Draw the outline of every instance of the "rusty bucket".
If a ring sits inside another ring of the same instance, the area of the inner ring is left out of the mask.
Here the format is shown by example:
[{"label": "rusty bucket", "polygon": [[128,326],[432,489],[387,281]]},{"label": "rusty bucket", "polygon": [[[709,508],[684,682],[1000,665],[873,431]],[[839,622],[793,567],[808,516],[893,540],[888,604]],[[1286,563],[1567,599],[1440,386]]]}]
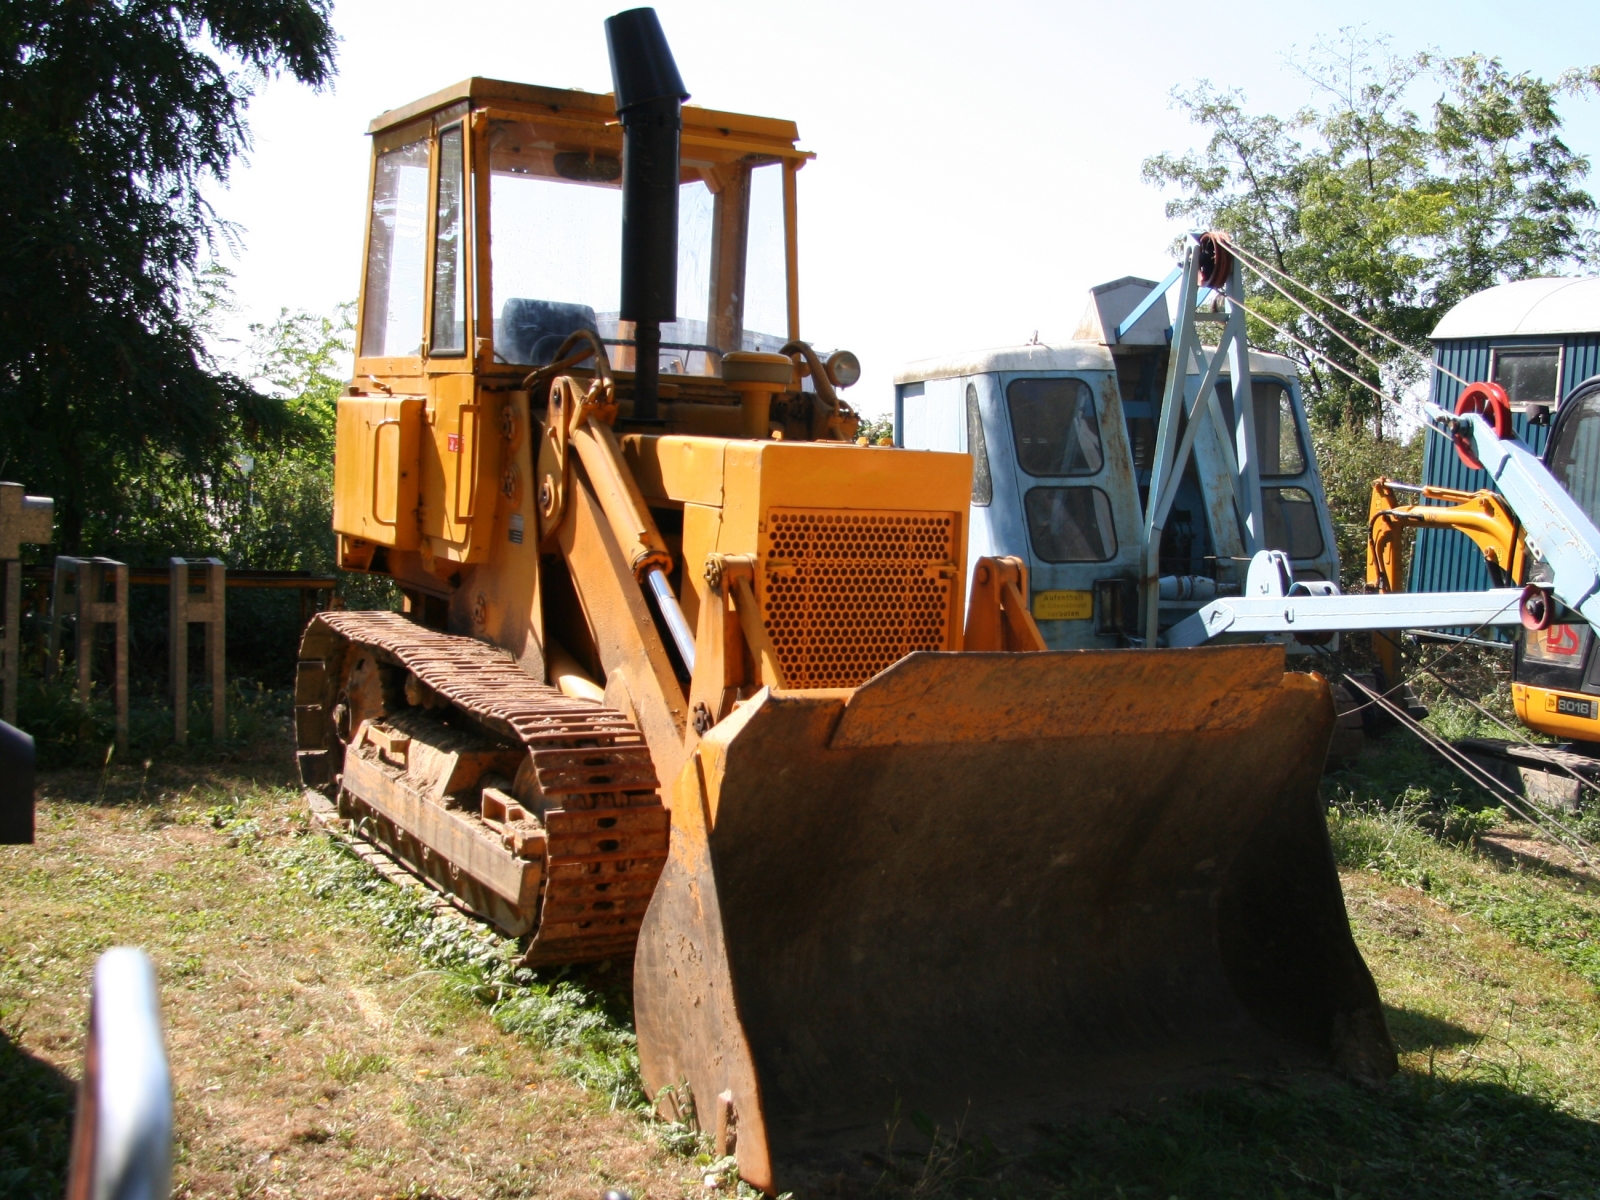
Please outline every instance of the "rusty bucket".
[{"label": "rusty bucket", "polygon": [[1335,711],[1323,679],[1285,671],[1281,647],[1247,646],[1187,650],[912,654],[853,692],[762,692],[706,735],[673,790],[671,855],[641,931],[634,992],[645,1084],[666,1113],[692,1111],[750,1183],[769,1192],[882,1151],[895,1114],[918,1113],[947,1131],[981,1132],[1005,1146],[1089,1106],[1310,1063],[1376,1081],[1397,1069],[1374,983],[1351,937],[1317,790]]}]

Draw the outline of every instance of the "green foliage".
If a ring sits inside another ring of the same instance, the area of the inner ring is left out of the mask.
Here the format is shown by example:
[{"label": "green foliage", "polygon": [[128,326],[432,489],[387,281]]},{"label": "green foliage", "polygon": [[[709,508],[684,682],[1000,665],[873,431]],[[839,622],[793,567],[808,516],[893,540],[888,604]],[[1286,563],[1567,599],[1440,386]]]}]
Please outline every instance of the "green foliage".
[{"label": "green foliage", "polygon": [[[1421,482],[1425,433],[1420,430],[1406,441],[1375,438],[1369,429],[1340,423],[1331,425],[1313,422],[1312,430],[1315,454],[1335,530],[1337,549],[1341,566],[1340,584],[1346,591],[1365,579],[1369,512],[1372,482],[1381,477],[1414,483]],[[1414,536],[1404,538],[1401,578],[1406,579]]]},{"label": "green foliage", "polygon": [[892,439],[894,435],[894,424],[892,414],[885,414],[875,417],[863,417],[858,430],[858,437],[866,437],[870,444],[876,445],[882,439]]},{"label": "green foliage", "polygon": [[[273,689],[247,678],[233,677],[226,684],[225,708],[227,733],[221,744],[211,742],[211,693],[209,687],[191,687],[189,694],[189,745],[180,748],[172,743],[173,711],[169,700],[160,692],[142,688],[130,695],[128,760],[135,762],[152,759],[213,760],[235,756],[258,742],[282,736],[292,719],[293,701],[290,691]],[[116,716],[107,689],[96,689],[86,709],[77,702],[75,676],[59,674],[47,681],[25,673],[19,682],[19,724],[34,737],[41,767],[87,766],[99,768],[112,761]]]},{"label": "green foliage", "polygon": [[290,409],[209,360],[197,320],[207,304],[208,280],[197,269],[205,250],[235,237],[204,200],[205,186],[226,180],[232,159],[249,145],[244,110],[258,81],[285,73],[316,87],[332,77],[334,44],[329,0],[104,0],[100,3],[12,0],[0,25],[0,472],[56,499],[59,548],[109,550],[128,543],[124,521],[213,494],[243,443],[271,444],[306,432]]},{"label": "green foliage", "polygon": [[318,899],[336,899],[365,915],[391,944],[406,947],[443,975],[456,992],[486,1006],[500,1029],[524,1036],[554,1053],[564,1075],[607,1096],[614,1107],[638,1108],[645,1105],[631,1020],[631,1000],[620,980],[602,968],[585,971],[536,972],[520,965],[516,941],[499,936],[453,912],[438,910],[414,889],[401,889],[390,883],[338,842],[308,837],[278,854],[275,863]]},{"label": "green foliage", "polygon": [[[1420,346],[1445,310],[1486,286],[1596,262],[1595,200],[1582,186],[1590,161],[1563,143],[1557,100],[1600,90],[1600,67],[1569,71],[1553,82],[1507,70],[1498,58],[1393,54],[1386,43],[1347,29],[1336,42],[1319,42],[1297,67],[1319,101],[1285,117],[1247,112],[1243,92],[1203,82],[1174,93],[1176,103],[1211,136],[1202,151],[1152,157],[1143,164],[1147,181],[1179,189],[1167,214],[1231,233],[1240,245],[1409,345]],[[1250,306],[1369,383],[1395,396],[1422,380],[1424,365],[1342,316],[1332,316],[1337,330],[1378,365],[1307,319],[1289,299],[1256,285]],[[1251,339],[1296,359],[1320,424],[1364,424],[1382,437],[1395,418],[1372,394],[1254,319]],[[1410,103],[1416,94],[1437,97],[1425,114]]]}]

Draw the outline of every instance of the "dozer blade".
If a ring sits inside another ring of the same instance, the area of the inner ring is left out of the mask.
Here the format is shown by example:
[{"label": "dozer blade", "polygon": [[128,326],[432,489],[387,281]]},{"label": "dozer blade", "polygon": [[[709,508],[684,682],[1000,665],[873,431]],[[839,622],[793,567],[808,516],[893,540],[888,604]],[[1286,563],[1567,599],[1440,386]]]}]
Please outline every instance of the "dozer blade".
[{"label": "dozer blade", "polygon": [[1323,1065],[1375,1082],[1397,1067],[1374,983],[1351,937],[1317,790],[1335,712],[1322,678],[1285,672],[1281,647],[1244,646],[1193,650],[910,655],[853,692],[765,692],[708,733],[674,788],[671,854],[641,931],[635,982],[637,1029],[646,1085],[667,1112],[688,1105],[749,1182],[769,1191],[883,1152],[895,1113],[1015,1145],[1032,1124],[1064,1120],[1083,1108],[1290,1066]]}]

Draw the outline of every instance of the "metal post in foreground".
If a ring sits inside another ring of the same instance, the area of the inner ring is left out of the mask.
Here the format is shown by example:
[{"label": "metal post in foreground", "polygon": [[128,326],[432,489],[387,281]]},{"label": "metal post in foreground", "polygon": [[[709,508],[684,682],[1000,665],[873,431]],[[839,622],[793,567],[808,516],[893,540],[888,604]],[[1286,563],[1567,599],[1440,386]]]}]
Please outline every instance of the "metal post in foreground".
[{"label": "metal post in foreground", "polygon": [[170,1194],[172,1127],[173,1123],[171,1078],[164,1046],[157,981],[152,962],[141,949],[116,946],[105,952],[95,964],[84,1066],[70,1153],[66,1200],[165,1200]]}]

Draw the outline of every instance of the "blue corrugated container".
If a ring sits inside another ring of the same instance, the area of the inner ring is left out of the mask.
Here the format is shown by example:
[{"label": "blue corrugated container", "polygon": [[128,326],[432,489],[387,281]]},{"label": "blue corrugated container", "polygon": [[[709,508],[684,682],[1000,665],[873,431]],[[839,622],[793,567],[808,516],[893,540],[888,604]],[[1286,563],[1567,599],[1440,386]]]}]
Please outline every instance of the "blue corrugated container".
[{"label": "blue corrugated container", "polygon": [[[1505,387],[1513,403],[1515,433],[1536,452],[1543,454],[1549,426],[1531,419],[1541,403],[1550,414],[1583,380],[1600,373],[1600,278],[1537,278],[1495,287],[1468,298],[1448,312],[1431,335],[1435,365],[1469,382],[1494,381]],[[1491,582],[1481,553],[1465,535],[1454,530],[1421,529],[1412,563],[1410,587],[1413,591],[1487,590]],[[1470,491],[1489,486],[1487,474],[1464,466],[1448,439],[1429,432],[1422,480],[1427,484]],[[1430,389],[1431,400],[1452,410],[1463,385],[1434,369]]]}]

